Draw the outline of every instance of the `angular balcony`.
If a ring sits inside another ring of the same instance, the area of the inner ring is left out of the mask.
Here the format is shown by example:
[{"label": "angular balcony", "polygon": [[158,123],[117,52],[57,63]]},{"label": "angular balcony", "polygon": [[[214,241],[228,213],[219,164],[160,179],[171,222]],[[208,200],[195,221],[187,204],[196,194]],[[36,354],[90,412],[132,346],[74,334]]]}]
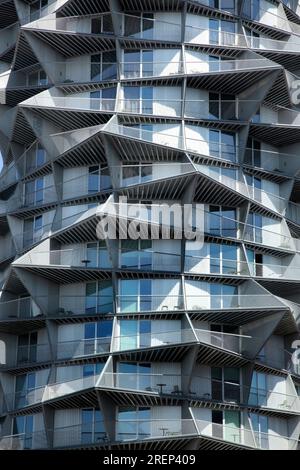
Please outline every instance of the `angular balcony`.
[{"label": "angular balcony", "polygon": [[[30,14],[26,16],[21,17],[20,22],[22,26],[29,25],[27,24],[49,15],[55,12],[63,6],[67,1],[68,0],[49,0],[45,6],[41,8],[33,9],[30,10]],[[45,21],[47,21],[46,18]]]},{"label": "angular balcony", "polygon": [[[273,390],[254,387],[248,387],[236,382],[223,381],[196,375],[193,375],[189,391],[187,395],[190,400],[194,402],[209,403],[215,404],[230,405],[237,408],[241,406],[245,406],[249,409],[259,409],[271,412],[275,411],[281,414],[287,415],[292,414],[300,414],[300,398],[296,395],[292,395],[287,393],[277,392],[275,385]],[[179,396],[185,396],[181,391]]]},{"label": "angular balcony", "polygon": [[161,163],[143,164],[127,164],[122,166],[122,173],[120,187],[125,188],[137,185],[141,185],[177,177],[179,178],[195,173],[194,165],[190,163],[185,163],[159,162]]},{"label": "angular balcony", "polygon": [[194,421],[189,419],[184,420],[180,419],[138,420],[140,421],[120,419],[116,423],[116,442],[144,441],[157,439],[161,439],[165,440],[191,437],[197,437],[197,430]]},{"label": "angular balcony", "polygon": [[229,189],[233,191],[243,195],[247,198],[265,207],[273,212],[278,212],[276,213],[282,214],[285,209],[286,205],[286,200],[282,197],[276,195],[263,190],[262,189],[254,188],[242,181],[231,177],[221,173],[218,168],[211,167],[197,164],[196,167],[199,172],[203,174],[225,186]]},{"label": "angular balcony", "polygon": [[269,294],[259,294],[257,292],[254,296],[242,294],[233,295],[209,295],[211,294],[194,295],[186,294],[186,310],[190,312],[204,311],[229,310],[250,310],[271,308],[276,309],[283,307],[277,298]]},{"label": "angular balcony", "polygon": [[32,319],[40,317],[42,314],[39,308],[31,297],[27,297],[25,298],[21,298],[14,300],[3,302],[0,303],[0,322],[17,320],[21,320]]},{"label": "angular balcony", "polygon": [[142,334],[115,336],[113,339],[113,343],[112,348],[114,352],[132,351],[136,351],[154,348],[158,349],[172,346],[188,344],[197,344],[198,340],[192,329],[177,329],[179,330],[161,332],[141,333]]},{"label": "angular balcony", "polygon": [[188,119],[196,120],[217,121],[215,120],[234,121],[239,120],[240,110],[244,109],[249,103],[249,101],[243,100],[228,100],[222,101],[222,111],[220,108],[220,100],[188,100],[183,101],[180,99],[173,100],[152,98],[154,99],[118,99],[118,112],[128,114],[138,114],[154,116],[179,117],[183,116]]},{"label": "angular balcony", "polygon": [[184,311],[184,297],[181,295],[170,294],[166,295],[128,295],[118,295],[117,298],[118,312],[121,313],[153,312],[181,311]]},{"label": "angular balcony", "polygon": [[89,97],[71,96],[54,96],[48,95],[48,96],[40,94],[40,95],[35,96],[26,101],[22,102],[22,107],[27,108],[44,108],[50,110],[62,110],[79,111],[113,113],[115,109],[115,99],[106,99]]},{"label": "angular balcony", "polygon": [[40,450],[48,448],[46,432],[44,431],[36,431],[38,432],[15,435],[8,436],[0,438],[0,450],[16,450],[20,451],[27,450]]},{"label": "angular balcony", "polygon": [[33,345],[18,346],[16,350],[14,355],[8,355],[6,364],[1,367],[8,369],[28,369],[33,368],[39,366],[44,363],[48,363],[51,359],[51,350],[49,344],[37,344]]},{"label": "angular balcony", "polygon": [[248,262],[239,261],[236,259],[226,259],[214,258],[207,255],[206,257],[192,256],[185,256],[185,272],[189,274],[206,274],[232,276],[240,276],[244,277],[250,276],[250,268]]},{"label": "angular balcony", "polygon": [[0,190],[1,192],[8,188],[9,187],[15,185],[18,181],[19,176],[18,173],[15,163],[11,163],[8,168],[4,168],[0,175]]},{"label": "angular balcony", "polygon": [[254,449],[268,450],[266,449],[275,450],[290,450],[291,446],[297,441],[290,438],[277,435],[270,432],[268,433],[257,432],[249,429],[235,427],[227,425],[218,424],[203,420],[197,419],[195,421],[200,436],[202,437],[225,442],[240,447],[240,446]]}]

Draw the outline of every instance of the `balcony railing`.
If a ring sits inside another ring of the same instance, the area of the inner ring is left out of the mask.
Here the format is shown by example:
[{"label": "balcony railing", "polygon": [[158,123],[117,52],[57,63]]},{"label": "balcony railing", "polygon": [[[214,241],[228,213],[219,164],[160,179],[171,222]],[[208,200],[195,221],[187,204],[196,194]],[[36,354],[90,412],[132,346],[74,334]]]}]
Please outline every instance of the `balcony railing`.
[{"label": "balcony railing", "polygon": [[289,450],[291,445],[296,443],[296,441],[288,437],[279,436],[272,432],[266,433],[253,431],[249,429],[214,423],[202,420],[196,419],[197,428],[200,436],[217,439],[223,441],[237,445],[240,445],[256,449],[260,449],[285,450]]},{"label": "balcony railing", "polygon": [[33,433],[20,434],[8,436],[0,438],[0,450],[31,450],[48,449],[46,431],[37,431]]},{"label": "balcony railing", "polygon": [[287,202],[284,198],[268,192],[264,190],[253,187],[241,181],[228,176],[221,173],[219,169],[217,168],[197,164],[196,167],[200,172],[208,176],[214,180],[217,181],[238,193],[242,194],[256,202],[264,206],[273,211],[277,212],[281,214],[284,210],[286,206]]},{"label": "balcony railing", "polygon": [[85,339],[73,341],[58,342],[57,347],[57,353],[56,355],[58,360],[65,359],[76,359],[74,358],[93,356],[102,354],[106,354],[110,351],[111,343],[111,337],[102,337],[104,338],[89,339]]},{"label": "balcony railing", "polygon": [[[182,385],[185,376],[177,374],[153,374],[115,373],[105,372],[92,376],[79,378],[59,383],[50,384],[24,392],[5,395],[3,411],[12,411],[32,406],[49,401],[62,398],[75,393],[80,393],[94,387],[137,392],[163,396],[171,396],[179,398],[186,398],[196,401],[201,401],[251,406],[250,407],[296,413],[300,413],[300,398],[296,395],[281,393],[268,389],[262,389],[254,387],[246,387],[236,383],[224,382],[207,377],[193,375],[189,390],[183,390]],[[246,402],[243,397],[248,397]],[[224,393],[222,391],[224,385]]]},{"label": "balcony railing", "polygon": [[26,101],[22,102],[22,107],[29,107],[40,108],[38,107],[53,109],[68,109],[72,110],[93,111],[109,112],[110,113],[114,112],[115,108],[115,99],[96,98],[90,97],[84,97],[60,96],[60,97],[48,95],[49,96],[41,96],[39,95],[34,97],[30,98]]},{"label": "balcony railing", "polygon": [[[256,449],[288,450],[297,444],[296,439],[277,435],[271,432],[267,433],[257,432],[244,428],[218,424],[207,420],[193,419],[165,419],[131,420],[118,418],[116,422],[116,437],[110,440],[103,421],[91,422],[88,429],[82,424],[55,428],[48,431],[54,436],[53,449],[65,449],[75,447],[87,447],[91,445],[100,445],[111,443],[154,440],[155,439],[166,440],[170,439],[203,437],[225,442],[231,444],[244,446]],[[0,450],[42,449],[47,448],[47,443],[45,431],[3,437],[0,441]]]},{"label": "balcony railing", "polygon": [[48,363],[51,359],[51,352],[49,344],[37,344],[35,345],[30,345],[18,346],[15,353],[15,357],[9,354],[7,356],[7,363],[3,367],[7,368],[24,367],[34,366],[43,363]]},{"label": "balcony railing", "polygon": [[136,62],[121,62],[121,78],[125,79],[144,78],[163,76],[169,76],[186,74],[187,75],[195,75],[213,73],[219,73],[235,71],[237,72],[255,69],[255,70],[264,68],[279,67],[275,63],[267,59],[256,59],[242,60],[238,59],[234,60],[222,60],[210,62],[205,60],[201,61],[194,58],[193,62],[192,60],[177,61],[174,60],[166,62],[162,61]]},{"label": "balcony railing", "polygon": [[25,319],[36,318],[41,316],[41,312],[39,308],[31,297],[27,297],[25,298],[21,298],[14,300],[3,302],[0,303],[0,321],[15,320],[20,320]]}]

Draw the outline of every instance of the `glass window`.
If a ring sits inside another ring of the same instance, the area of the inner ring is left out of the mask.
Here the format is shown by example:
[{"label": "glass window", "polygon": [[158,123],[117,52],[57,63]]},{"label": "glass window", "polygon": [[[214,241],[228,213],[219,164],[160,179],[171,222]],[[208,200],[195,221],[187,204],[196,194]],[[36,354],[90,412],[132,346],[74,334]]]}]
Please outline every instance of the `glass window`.
[{"label": "glass window", "polygon": [[255,437],[256,442],[258,446],[264,449],[268,449],[269,447],[269,439],[268,435],[269,427],[268,417],[266,416],[250,413],[250,418]]},{"label": "glass window", "polygon": [[100,281],[99,283],[95,282],[86,284],[86,313],[100,313],[107,314],[113,312],[113,289],[111,281]]},{"label": "glass window", "polygon": [[20,436],[20,439],[23,440],[23,444],[24,450],[27,450],[32,449],[33,432],[34,420],[34,416],[32,415],[28,415],[26,416],[21,416],[14,418],[13,425],[13,434],[16,435]]},{"label": "glass window", "polygon": [[81,433],[81,440],[82,444],[90,444],[94,443],[103,442],[106,436],[103,419],[101,411],[94,409],[83,409],[81,412],[81,420],[82,424]]}]

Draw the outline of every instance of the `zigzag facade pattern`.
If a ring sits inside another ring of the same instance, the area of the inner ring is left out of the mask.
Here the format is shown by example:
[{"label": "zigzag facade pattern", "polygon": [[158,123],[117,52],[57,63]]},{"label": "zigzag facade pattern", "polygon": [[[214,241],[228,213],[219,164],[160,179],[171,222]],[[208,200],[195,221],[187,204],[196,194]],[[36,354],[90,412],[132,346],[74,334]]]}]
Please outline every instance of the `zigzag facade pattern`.
[{"label": "zigzag facade pattern", "polygon": [[[167,450],[298,449],[300,428],[300,369],[293,357],[293,346],[299,340],[300,284],[300,116],[293,101],[294,85],[300,75],[300,6],[297,1],[261,0],[55,0],[0,0],[0,142],[4,165],[0,178],[0,262],[1,276],[0,321],[1,360],[0,373],[0,449],[138,449]],[[202,248],[187,240],[97,240],[96,229],[100,218],[108,214],[108,206],[117,208],[120,195],[146,209],[147,214],[156,203],[203,204],[205,241]]]}]

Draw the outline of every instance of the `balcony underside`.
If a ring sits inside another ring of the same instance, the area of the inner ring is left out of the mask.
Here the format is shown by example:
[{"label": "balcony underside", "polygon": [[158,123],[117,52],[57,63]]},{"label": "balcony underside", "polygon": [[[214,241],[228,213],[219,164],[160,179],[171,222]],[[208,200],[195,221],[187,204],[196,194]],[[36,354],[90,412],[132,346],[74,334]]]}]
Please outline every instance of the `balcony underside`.
[{"label": "balcony underside", "polygon": [[211,91],[233,94],[237,95],[243,92],[260,81],[267,78],[276,70],[276,66],[265,69],[267,70],[260,69],[252,70],[218,72],[205,73],[200,73],[194,76],[189,74],[187,76],[187,86],[193,88],[199,88]]},{"label": "balcony underside", "polygon": [[14,57],[16,48],[16,44],[8,48],[1,54],[0,55],[0,60],[4,62],[9,63],[9,64],[13,62]]},{"label": "balcony underside", "polygon": [[268,51],[260,49],[256,49],[258,50],[254,50],[254,51],[270,60],[271,60],[279,64],[288,70],[292,72],[296,72],[299,70],[300,66],[300,53],[289,52],[285,51],[280,52],[274,51]]},{"label": "balcony underside", "polygon": [[51,173],[52,173],[52,166],[51,162],[47,162],[42,166],[33,170],[25,175],[23,181],[29,181],[36,178],[48,175]]},{"label": "balcony underside", "polygon": [[11,87],[11,88],[7,87],[5,92],[6,94],[6,102],[5,104],[12,107],[16,106],[23,101],[24,101],[32,97],[41,92],[45,91],[49,87],[47,86],[37,86],[35,87],[27,87],[21,88],[19,87],[15,88]]},{"label": "balcony underside", "polygon": [[120,189],[118,192],[120,196],[124,196],[129,199],[144,200],[167,200],[169,199],[180,200],[189,187],[191,186],[195,178],[194,174],[188,173],[190,174],[183,175],[171,176],[168,178],[129,187]]},{"label": "balcony underside", "polygon": [[18,20],[17,12],[16,11],[15,4],[13,0],[7,0],[6,2],[2,2],[0,6],[0,29],[3,29],[17,22]]},{"label": "balcony underside", "polygon": [[253,306],[246,309],[240,308],[235,308],[219,310],[215,310],[213,309],[205,311],[188,311],[190,319],[194,321],[197,320],[207,321],[211,323],[214,322],[222,324],[226,324],[234,326],[240,326],[265,318],[272,316],[275,312],[280,312],[283,310],[280,308],[269,308],[266,304],[266,307],[257,309]]},{"label": "balcony underside", "polygon": [[79,16],[83,15],[96,14],[100,12],[106,12],[110,11],[110,4],[109,0],[86,0],[83,2],[79,2],[76,0],[69,0],[68,2],[57,10],[62,16]]},{"label": "balcony underside", "polygon": [[33,37],[41,40],[48,46],[65,57],[71,57],[94,53],[98,53],[102,51],[114,51],[116,48],[116,42],[113,36],[109,35],[107,36],[68,32],[37,30],[26,27],[26,31],[30,33]]},{"label": "balcony underside", "polygon": [[9,215],[12,215],[17,218],[22,219],[34,216],[44,212],[50,211],[56,208],[57,206],[57,202],[49,202],[51,203],[47,203],[34,206],[27,206],[29,207],[24,206],[8,212]]},{"label": "balcony underside", "polygon": [[[101,137],[100,129],[99,132],[91,137],[82,141],[73,146],[69,149],[57,156],[54,162],[58,162],[62,167],[67,168],[72,168],[75,166],[83,166],[101,162],[106,163],[107,159],[104,146]],[[66,141],[68,140],[66,137]]]},{"label": "balcony underside", "polygon": [[17,112],[16,118],[12,134],[12,139],[10,140],[14,141],[19,144],[24,145],[29,145],[33,143],[36,139],[36,135],[34,133],[32,128],[29,124],[27,120],[20,109],[18,109]]},{"label": "balcony underside", "polygon": [[54,125],[59,126],[64,131],[88,127],[91,127],[107,123],[112,116],[114,112],[109,112],[93,111],[76,109],[72,110],[64,108],[45,108],[41,107],[29,106],[23,105],[24,109],[30,108],[34,110],[34,114],[40,118],[40,119],[52,122]]},{"label": "balcony underside", "polygon": [[70,268],[66,267],[40,267],[36,266],[28,267],[20,265],[19,267],[36,275],[54,282],[58,284],[70,284],[78,282],[86,282],[96,280],[107,280],[111,279],[112,275],[112,269],[101,270],[101,269],[84,269],[74,267]]},{"label": "balcony underside", "polygon": [[35,65],[39,62],[36,56],[21,31],[19,37],[16,47],[14,59],[14,65],[13,70],[15,71]]},{"label": "balcony underside", "polygon": [[104,129],[103,134],[107,136],[114,146],[118,153],[122,161],[134,162],[139,161],[147,162],[158,161],[179,161],[186,152],[182,150],[155,143],[142,141],[140,140],[120,135],[109,133],[109,130]]},{"label": "balcony underside", "polygon": [[286,145],[287,141],[290,145],[291,144],[300,142],[300,127],[296,126],[283,125],[259,124],[251,124],[249,133],[250,137],[256,138],[261,141],[269,143],[275,146],[279,146]]},{"label": "balcony underside", "polygon": [[10,320],[6,321],[0,320],[0,332],[6,334],[11,334],[20,335],[30,331],[37,330],[36,331],[45,327],[46,321],[45,317],[40,319],[40,317],[29,319],[14,319],[13,316]]},{"label": "balcony underside", "polygon": [[290,37],[291,33],[289,31],[276,27],[278,26],[273,26],[262,23],[255,20],[245,18],[244,19],[242,15],[242,21],[243,25],[260,34],[265,34],[269,37],[276,40],[282,40],[287,39]]}]

